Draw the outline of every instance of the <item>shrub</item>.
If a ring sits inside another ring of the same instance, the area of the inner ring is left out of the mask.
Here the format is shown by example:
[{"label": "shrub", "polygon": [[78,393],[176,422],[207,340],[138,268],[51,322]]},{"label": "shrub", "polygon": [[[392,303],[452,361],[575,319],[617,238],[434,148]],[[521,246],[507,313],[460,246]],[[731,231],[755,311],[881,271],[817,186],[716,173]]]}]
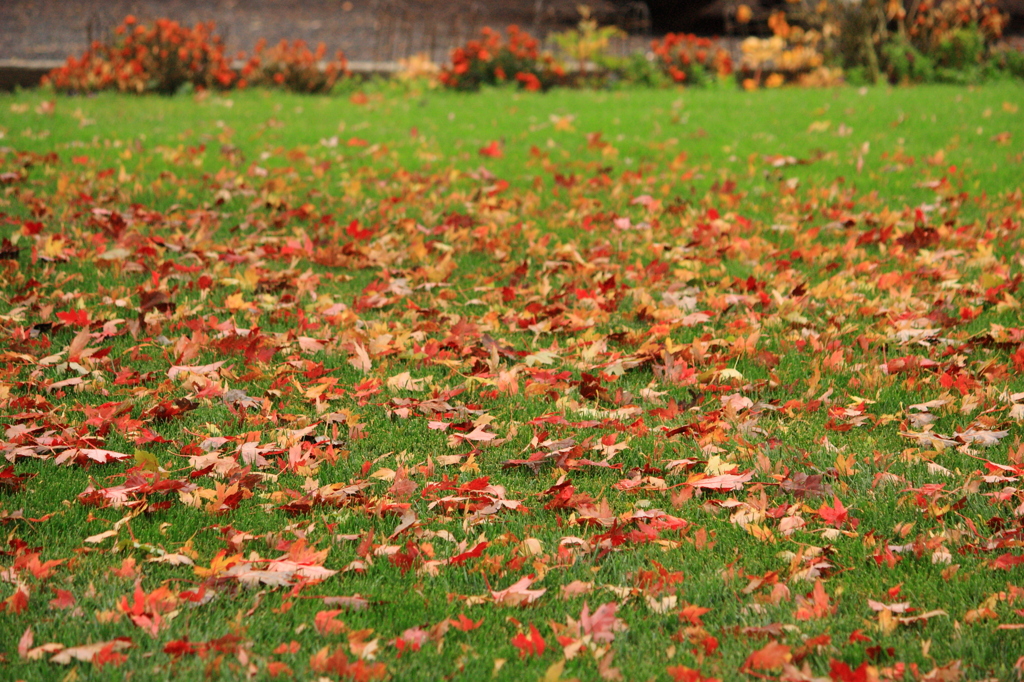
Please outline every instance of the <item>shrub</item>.
[{"label": "shrub", "polygon": [[740,64],[741,83],[747,90],[762,86],[773,87],[788,83],[798,83],[802,85],[820,87],[841,82],[841,74],[823,66],[824,58],[819,49],[822,36],[817,30],[805,30],[798,26],[790,26],[782,12],[775,12],[768,21],[774,35],[769,38],[748,37],[740,46],[742,56]]},{"label": "shrub", "polygon": [[787,12],[793,21],[817,29],[828,38],[825,47],[826,56],[833,62],[854,73],[863,73],[870,82],[885,78],[892,82],[918,82],[929,81],[974,82],[992,70],[989,64],[1007,19],[1000,11],[995,0],[806,0],[793,0]]},{"label": "shrub", "polygon": [[1024,79],[1024,52],[1019,51],[1006,46],[1002,46],[992,52],[992,63],[1001,71],[1014,77]]},{"label": "shrub", "polygon": [[452,63],[441,72],[439,79],[444,86],[457,90],[472,91],[485,84],[493,85],[506,82],[514,82],[526,90],[540,90],[549,88],[564,76],[563,70],[550,55],[539,54],[538,41],[514,25],[510,25],[506,30],[508,37],[506,42],[501,34],[487,27],[482,30],[480,39],[472,40],[452,51]]},{"label": "shrub", "polygon": [[712,40],[691,35],[669,33],[661,40],[652,41],[652,50],[660,62],[662,69],[674,82],[689,85],[700,85],[706,83],[711,75],[727,76],[732,73],[732,62],[728,51],[720,47]]},{"label": "shrub", "polygon": [[117,89],[124,92],[173,94],[187,83],[199,88],[231,88],[238,78],[225,56],[223,41],[214,31],[214,23],[201,23],[189,28],[167,19],[161,19],[150,25],[141,24],[130,14],[115,30],[111,43],[96,42],[79,58],[70,57],[65,65],[50,73],[45,80],[61,91],[90,92],[108,89]]},{"label": "shrub", "polygon": [[315,52],[310,50],[304,41],[298,40],[290,43],[285,39],[272,48],[266,50],[266,41],[261,39],[257,44],[252,55],[242,70],[240,86],[247,84],[276,88],[282,88],[293,92],[310,93],[320,93],[329,92],[337,80],[345,74],[347,63],[342,52],[338,50],[333,61],[324,63],[326,48],[323,42],[319,44]]},{"label": "shrub", "polygon": [[673,82],[670,78],[660,67],[660,60],[654,59],[648,59],[648,56],[640,52],[635,52],[626,59],[618,70],[623,81],[631,84],[652,87],[661,87],[669,85]]},{"label": "shrub", "polygon": [[887,78],[890,82],[898,83],[917,82],[930,82],[935,80],[935,65],[932,59],[921,52],[908,40],[902,36],[897,36],[881,46],[881,61],[885,66]]},{"label": "shrub", "polygon": [[578,8],[581,17],[576,28],[560,33],[556,33],[550,36],[565,54],[576,61],[578,73],[582,76],[586,71],[587,67],[592,64],[604,71],[608,71],[610,66],[607,52],[612,38],[626,35],[616,26],[599,27],[597,20],[592,15],[591,8],[581,4]]}]

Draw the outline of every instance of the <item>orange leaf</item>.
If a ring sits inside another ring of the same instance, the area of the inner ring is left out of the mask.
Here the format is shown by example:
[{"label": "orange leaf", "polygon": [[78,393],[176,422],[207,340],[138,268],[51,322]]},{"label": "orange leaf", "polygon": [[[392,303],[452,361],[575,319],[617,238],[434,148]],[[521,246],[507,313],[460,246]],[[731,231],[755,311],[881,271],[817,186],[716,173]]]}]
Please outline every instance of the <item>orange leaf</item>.
[{"label": "orange leaf", "polygon": [[772,670],[779,669],[792,660],[791,647],[781,644],[776,641],[772,641],[749,656],[741,667],[740,671],[747,672],[753,670]]},{"label": "orange leaf", "polygon": [[459,614],[458,620],[448,619],[452,626],[461,631],[466,632],[476,629],[482,626],[484,619],[480,619],[479,621],[474,621],[463,614]]}]

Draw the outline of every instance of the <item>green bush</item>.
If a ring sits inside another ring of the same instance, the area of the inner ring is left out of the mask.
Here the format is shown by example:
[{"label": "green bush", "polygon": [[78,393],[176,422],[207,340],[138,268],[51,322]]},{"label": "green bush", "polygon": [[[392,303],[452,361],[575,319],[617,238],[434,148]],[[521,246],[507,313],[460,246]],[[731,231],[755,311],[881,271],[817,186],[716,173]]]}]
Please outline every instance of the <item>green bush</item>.
[{"label": "green bush", "polygon": [[903,37],[898,36],[882,45],[881,54],[886,73],[890,82],[899,83],[911,83],[932,82],[935,78],[935,65],[932,59],[925,55]]},{"label": "green bush", "polygon": [[1016,78],[1024,79],[1024,52],[1007,47],[994,51],[992,63],[996,65],[1000,72]]},{"label": "green bush", "polygon": [[979,66],[985,59],[987,50],[984,36],[975,24],[954,30],[940,40],[935,53],[935,60],[940,67],[957,70],[970,70]]},{"label": "green bush", "polygon": [[664,87],[672,83],[671,79],[660,67],[656,61],[648,59],[645,53],[637,52],[629,56],[620,67],[623,80],[632,84],[650,87]]}]

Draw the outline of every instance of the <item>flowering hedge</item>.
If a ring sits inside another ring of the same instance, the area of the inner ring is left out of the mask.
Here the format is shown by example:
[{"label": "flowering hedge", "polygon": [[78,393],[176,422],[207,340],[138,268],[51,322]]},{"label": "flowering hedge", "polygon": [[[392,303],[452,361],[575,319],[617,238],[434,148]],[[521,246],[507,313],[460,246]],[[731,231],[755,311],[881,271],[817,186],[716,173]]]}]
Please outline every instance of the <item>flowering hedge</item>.
[{"label": "flowering hedge", "polygon": [[214,23],[201,23],[189,28],[169,19],[160,19],[151,25],[141,24],[130,14],[115,30],[115,39],[109,43],[96,42],[79,58],[70,57],[65,65],[50,73],[46,80],[57,89],[63,91],[92,92],[109,89],[138,93],[149,92],[172,94],[188,83],[199,88],[227,89],[235,85],[238,77],[225,56],[223,41],[214,31]]},{"label": "flowering hedge", "polygon": [[124,92],[173,94],[187,83],[198,89],[227,89],[258,85],[312,93],[329,91],[336,81],[345,74],[346,60],[339,50],[334,60],[322,65],[327,50],[321,43],[314,52],[302,41],[284,41],[267,50],[265,41],[259,42],[251,58],[239,53],[236,59],[245,63],[237,72],[226,55],[222,38],[217,34],[213,23],[200,23],[190,28],[168,19],[160,19],[150,25],[141,23],[131,14],[115,29],[113,39],[106,43],[97,41],[79,58],[69,57],[66,63],[49,74],[44,81],[61,91],[85,93],[114,89]]},{"label": "flowering hedge", "polygon": [[[749,38],[742,45],[737,81],[746,89],[790,83],[811,86],[833,85],[846,78],[871,80],[976,82],[1001,71],[1024,78],[1024,53],[996,44],[1008,17],[1000,13],[995,0],[915,0],[911,2],[872,0],[854,3],[843,0],[788,0],[786,10],[774,12],[769,21],[772,38]],[[175,93],[187,84],[197,89],[230,89],[256,85],[310,93],[329,92],[346,73],[346,59],[340,51],[328,62],[324,44],[312,50],[302,41],[283,41],[270,48],[261,40],[250,57],[236,55],[237,71],[225,54],[224,42],[211,23],[199,23],[190,28],[165,18],[148,25],[129,15],[115,30],[110,42],[94,42],[81,57],[71,57],[43,80],[60,91],[86,93],[111,89],[135,93]],[[593,38],[602,35],[596,26],[584,23],[568,43],[577,48],[589,37],[587,59],[603,68],[568,76],[552,55],[541,52],[537,40],[513,24],[504,35],[485,27],[479,37],[452,51],[452,63],[436,74],[441,86],[470,92],[484,86],[511,82],[530,92],[554,87],[605,84],[615,81],[654,85],[670,82],[692,86],[734,73],[731,54],[712,39],[673,33],[652,42],[653,62],[638,54],[628,61],[600,54],[608,43]],[[574,54],[583,66],[581,51]]]},{"label": "flowering hedge", "polygon": [[245,84],[258,85],[275,88],[281,88],[296,92],[316,93],[329,92],[337,80],[345,74],[347,62],[342,52],[338,50],[333,61],[325,63],[326,47],[322,42],[313,52],[302,39],[291,42],[284,40],[268,50],[265,40],[259,40],[252,55],[241,71],[241,76]]},{"label": "flowering hedge", "polygon": [[452,64],[440,72],[440,81],[444,86],[458,90],[475,90],[485,84],[492,85],[505,82],[516,82],[524,89],[534,91],[547,89],[564,78],[564,72],[551,55],[540,54],[538,41],[517,26],[511,25],[506,30],[508,38],[504,40],[498,32],[486,26],[481,33],[481,38],[472,40],[452,51]]},{"label": "flowering hedge", "polygon": [[712,40],[691,35],[669,33],[661,40],[652,41],[652,50],[663,71],[676,83],[689,84],[700,84],[713,74],[724,76],[731,74],[733,69],[730,53]]}]

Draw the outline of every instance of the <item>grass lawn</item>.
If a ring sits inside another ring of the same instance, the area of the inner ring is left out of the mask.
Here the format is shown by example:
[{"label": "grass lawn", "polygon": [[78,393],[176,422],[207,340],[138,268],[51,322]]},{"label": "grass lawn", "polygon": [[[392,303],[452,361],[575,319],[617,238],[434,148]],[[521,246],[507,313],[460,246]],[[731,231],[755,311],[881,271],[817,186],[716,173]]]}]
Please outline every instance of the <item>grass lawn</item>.
[{"label": "grass lawn", "polygon": [[899,680],[1016,679],[1024,667],[1024,445],[1024,290],[1024,87],[999,83],[977,88],[930,87],[742,92],[727,88],[529,94],[500,90],[471,95],[379,85],[329,98],[247,91],[224,96],[56,98],[36,91],[0,96],[0,415],[5,432],[0,452],[0,679],[259,678],[579,680]]}]

